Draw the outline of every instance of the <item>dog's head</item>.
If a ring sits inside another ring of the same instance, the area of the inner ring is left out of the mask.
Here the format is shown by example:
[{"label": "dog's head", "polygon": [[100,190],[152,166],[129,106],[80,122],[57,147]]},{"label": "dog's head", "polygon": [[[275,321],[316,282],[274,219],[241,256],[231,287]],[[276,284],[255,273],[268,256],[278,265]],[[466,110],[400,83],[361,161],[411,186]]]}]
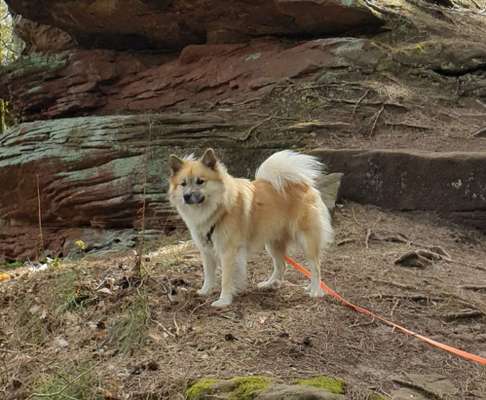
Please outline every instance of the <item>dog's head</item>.
[{"label": "dog's head", "polygon": [[213,149],[209,148],[204,153],[202,157],[196,160],[191,157],[183,159],[171,154],[169,161],[171,176],[169,182],[169,193],[171,201],[178,207],[189,208],[201,207],[220,204],[223,194],[223,184],[217,158]]}]

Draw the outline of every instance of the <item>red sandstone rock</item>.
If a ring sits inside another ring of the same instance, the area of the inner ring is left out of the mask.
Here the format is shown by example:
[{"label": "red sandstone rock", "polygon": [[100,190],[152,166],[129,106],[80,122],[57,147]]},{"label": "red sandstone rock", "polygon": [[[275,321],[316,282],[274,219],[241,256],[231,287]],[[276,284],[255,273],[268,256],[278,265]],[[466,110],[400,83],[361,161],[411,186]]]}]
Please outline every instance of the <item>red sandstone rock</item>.
[{"label": "red sandstone rock", "polygon": [[189,44],[246,42],[251,38],[271,35],[286,36],[319,36],[333,34],[340,34],[353,30],[367,30],[376,28],[383,23],[361,0],[352,1],[336,0],[274,0],[252,1],[192,0],[150,1],[126,0],[119,2],[100,0],[89,0],[67,2],[62,0],[6,0],[13,11],[39,23],[50,25],[68,32],[82,47],[95,48],[128,49],[181,49]]},{"label": "red sandstone rock", "polygon": [[[215,103],[225,100],[235,101],[259,96],[267,92],[277,83],[293,78],[310,79],[314,73],[324,68],[341,68],[350,66],[374,69],[387,55],[376,45],[362,39],[341,38],[316,40],[292,45],[286,45],[275,40],[257,41],[246,44],[222,45],[194,45],[186,47],[176,59],[172,55],[156,56],[138,55],[105,50],[75,50],[35,61],[42,66],[28,64],[28,59],[22,60],[0,75],[0,97],[9,98],[14,109],[25,120],[31,120],[83,115],[87,113],[104,114],[123,112],[161,111],[176,105],[180,108],[198,106],[208,102]],[[366,52],[367,56],[361,56],[359,60],[355,59],[358,52]]]}]

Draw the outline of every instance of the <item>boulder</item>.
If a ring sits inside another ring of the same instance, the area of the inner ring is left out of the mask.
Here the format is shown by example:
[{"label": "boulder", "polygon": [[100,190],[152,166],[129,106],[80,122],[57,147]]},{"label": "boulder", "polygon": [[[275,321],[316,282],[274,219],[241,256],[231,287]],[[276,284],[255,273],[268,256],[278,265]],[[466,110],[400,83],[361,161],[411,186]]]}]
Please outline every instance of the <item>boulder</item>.
[{"label": "boulder", "polygon": [[[335,378],[324,376],[315,377],[296,382],[293,384],[284,384],[276,382],[272,379],[264,376],[241,376],[226,380],[222,380],[211,378],[202,378],[192,383],[188,388],[186,392],[186,398],[189,400],[208,400],[216,398],[224,400],[247,400],[251,399],[258,400],[344,400],[344,391],[345,386],[344,382]],[[371,399],[376,394],[370,392]]]},{"label": "boulder", "polygon": [[372,204],[389,209],[406,211],[415,210],[435,211],[450,217],[456,221],[486,231],[486,152],[436,152],[393,150],[361,150],[347,149],[339,150],[321,149],[311,152],[326,163],[330,172],[344,172],[340,192],[342,197],[356,202]]},{"label": "boulder", "polygon": [[270,144],[267,149],[249,149],[250,156],[239,150],[246,142],[245,122],[229,122],[215,114],[180,114],[174,113],[76,118],[34,122],[21,124],[0,138],[0,177],[3,187],[0,197],[0,216],[8,226],[19,226],[37,223],[38,207],[37,184],[39,189],[43,223],[47,227],[131,228],[136,225],[137,213],[143,199],[143,184],[146,179],[147,227],[159,228],[170,222],[172,213],[166,198],[168,170],[167,160],[170,153],[185,154],[193,152],[200,153],[203,146],[212,145],[220,149],[219,154],[234,174],[246,175],[267,155],[282,146],[291,145],[293,141]]}]

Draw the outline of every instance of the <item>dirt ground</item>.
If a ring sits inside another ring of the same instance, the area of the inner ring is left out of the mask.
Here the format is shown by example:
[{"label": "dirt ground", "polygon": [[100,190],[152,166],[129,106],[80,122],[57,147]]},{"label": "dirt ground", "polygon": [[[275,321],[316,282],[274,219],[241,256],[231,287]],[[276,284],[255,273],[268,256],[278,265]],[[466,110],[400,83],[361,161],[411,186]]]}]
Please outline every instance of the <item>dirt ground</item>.
[{"label": "dirt ground", "polygon": [[[43,398],[32,393],[68,393],[65,386],[80,385],[78,399],[183,399],[185,387],[194,379],[207,376],[223,378],[238,375],[266,375],[281,381],[324,374],[343,378],[348,384],[347,399],[366,399],[363,393],[371,389],[386,396],[397,386],[396,377],[406,373],[439,374],[449,379],[459,390],[456,399],[477,399],[486,397],[486,369],[431,347],[344,307],[330,298],[311,299],[304,292],[305,278],[289,269],[285,285],[278,291],[259,291],[256,286],[270,271],[270,258],[266,255],[254,257],[249,266],[251,287],[230,307],[220,311],[209,306],[217,294],[207,300],[194,294],[201,283],[202,270],[198,256],[189,243],[173,237],[147,251],[144,263],[146,273],[142,282],[128,280],[134,257],[132,253],[100,258],[87,257],[77,262],[62,262],[46,271],[28,274],[0,285],[0,397],[8,399]],[[486,357],[486,240],[480,234],[445,222],[433,215],[421,213],[392,213],[347,202],[335,212],[336,245],[326,256],[322,265],[323,279],[345,297],[411,329],[435,339]],[[411,250],[439,245],[448,255],[422,268],[401,266],[394,263],[397,258]],[[90,388],[85,394],[81,385],[84,378]],[[63,380],[61,386],[54,386],[59,375]],[[77,368],[77,376],[68,374]]]}]

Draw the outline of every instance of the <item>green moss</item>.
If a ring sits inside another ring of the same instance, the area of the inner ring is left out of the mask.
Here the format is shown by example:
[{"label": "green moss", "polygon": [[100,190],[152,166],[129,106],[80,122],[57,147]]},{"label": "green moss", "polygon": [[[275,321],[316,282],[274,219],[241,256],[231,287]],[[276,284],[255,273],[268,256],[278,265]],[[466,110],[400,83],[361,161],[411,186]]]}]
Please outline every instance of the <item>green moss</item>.
[{"label": "green moss", "polygon": [[251,400],[255,398],[260,392],[266,389],[270,385],[271,381],[269,378],[260,376],[251,376],[247,377],[237,377],[233,378],[230,382],[234,383],[236,386],[230,394],[227,400]]},{"label": "green moss", "polygon": [[64,55],[46,55],[34,53],[20,58],[8,65],[0,66],[0,74],[10,75],[9,79],[17,79],[27,75],[39,72],[54,71],[64,67],[67,63],[67,57]]},{"label": "green moss", "polygon": [[334,378],[325,376],[319,376],[317,377],[300,380],[296,383],[298,384],[317,388],[326,390],[332,393],[339,394],[344,394],[345,388],[345,382],[339,379]]},{"label": "green moss", "polygon": [[367,398],[370,400],[387,400],[387,398],[381,395],[374,393],[373,393]]},{"label": "green moss", "polygon": [[194,383],[188,388],[186,392],[186,396],[187,400],[199,400],[205,395],[210,393],[214,386],[214,385],[219,382],[215,379],[209,378],[202,378]]}]

